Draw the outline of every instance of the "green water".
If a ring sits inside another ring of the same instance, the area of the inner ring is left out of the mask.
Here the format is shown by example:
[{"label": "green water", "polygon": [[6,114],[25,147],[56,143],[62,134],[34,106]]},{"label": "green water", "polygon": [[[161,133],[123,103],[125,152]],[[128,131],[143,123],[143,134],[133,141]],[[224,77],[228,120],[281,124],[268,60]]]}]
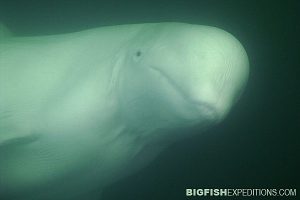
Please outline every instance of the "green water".
[{"label": "green water", "polygon": [[[103,196],[106,200],[128,199],[132,200],[143,199],[188,199],[185,195],[185,188],[299,188],[299,170],[297,166],[299,159],[299,103],[297,99],[299,92],[296,69],[299,65],[297,58],[298,53],[296,48],[299,43],[299,3],[295,1],[274,1],[270,2],[254,1],[177,1],[88,1],[29,1],[1,0],[0,5],[0,21],[5,22],[16,35],[40,35],[70,32],[107,25],[153,22],[174,21],[216,26],[233,34],[244,46],[249,56],[251,72],[249,82],[243,95],[238,103],[224,122],[200,135],[182,140],[177,142],[166,150],[153,162],[141,171],[110,186],[104,191]],[[198,130],[189,130],[195,132]]]}]

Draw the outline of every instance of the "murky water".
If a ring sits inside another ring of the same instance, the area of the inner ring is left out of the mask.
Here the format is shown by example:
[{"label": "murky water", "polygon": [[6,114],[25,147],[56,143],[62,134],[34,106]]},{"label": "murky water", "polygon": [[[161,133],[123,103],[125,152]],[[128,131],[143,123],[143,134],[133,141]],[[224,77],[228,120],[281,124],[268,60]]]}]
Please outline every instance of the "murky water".
[{"label": "murky water", "polygon": [[[296,40],[299,35],[298,21],[299,17],[296,11],[300,4],[295,1],[264,3],[257,1],[246,2],[242,1],[182,1],[178,0],[170,1],[164,0],[156,1],[74,1],[26,1],[7,0],[0,3],[0,19],[11,29],[14,34],[22,36],[46,35],[71,32],[108,25],[136,23],[175,21],[219,27],[231,33],[244,45],[249,57],[251,73],[248,84],[240,100],[226,119],[222,123],[200,135],[194,134],[195,136],[178,141],[160,154],[155,161],[151,162],[146,168],[107,187],[102,194],[105,200],[132,199],[186,199],[185,188],[294,188],[299,187],[299,181],[296,177],[298,173],[296,165],[300,155],[296,149],[299,142],[299,105],[296,101],[297,90],[296,85],[297,78],[294,70],[300,64],[296,62]],[[197,132],[197,128],[186,131]],[[95,191],[95,200],[99,194]]]}]

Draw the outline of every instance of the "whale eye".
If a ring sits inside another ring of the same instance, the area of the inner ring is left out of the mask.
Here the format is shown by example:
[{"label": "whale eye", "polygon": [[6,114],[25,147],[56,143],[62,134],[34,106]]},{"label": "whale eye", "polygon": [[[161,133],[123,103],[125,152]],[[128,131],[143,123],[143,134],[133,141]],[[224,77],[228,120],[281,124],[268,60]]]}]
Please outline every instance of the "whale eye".
[{"label": "whale eye", "polygon": [[134,53],[133,60],[136,62],[140,61],[142,53],[141,50],[138,50]]},{"label": "whale eye", "polygon": [[142,54],[143,53],[139,50],[138,50],[135,55],[137,56],[135,57],[140,57]]}]

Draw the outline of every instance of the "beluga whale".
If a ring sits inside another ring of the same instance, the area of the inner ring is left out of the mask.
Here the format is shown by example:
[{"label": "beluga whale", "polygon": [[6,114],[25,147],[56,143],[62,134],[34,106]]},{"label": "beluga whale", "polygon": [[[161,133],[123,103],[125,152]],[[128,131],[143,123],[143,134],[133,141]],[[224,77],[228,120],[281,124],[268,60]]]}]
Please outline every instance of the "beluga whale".
[{"label": "beluga whale", "polygon": [[13,36],[8,29],[1,25],[0,36],[0,199],[7,200],[95,200],[101,198],[101,192],[106,186],[123,177],[140,169],[156,157],[158,153],[175,140],[185,137],[186,131],[179,131],[197,126],[199,134],[209,127],[217,124],[225,118],[234,104],[240,97],[248,79],[249,69],[248,57],[243,47],[237,39],[229,33],[216,27],[173,22],[108,26],[70,33],[40,36]]}]

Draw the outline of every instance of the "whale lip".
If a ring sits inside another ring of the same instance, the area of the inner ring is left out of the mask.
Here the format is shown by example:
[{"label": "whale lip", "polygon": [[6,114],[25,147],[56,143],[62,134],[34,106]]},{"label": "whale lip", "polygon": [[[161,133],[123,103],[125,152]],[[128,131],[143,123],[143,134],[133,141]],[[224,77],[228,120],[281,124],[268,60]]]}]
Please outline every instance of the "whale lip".
[{"label": "whale lip", "polygon": [[220,117],[217,111],[216,107],[207,102],[201,101],[197,101],[199,102],[194,102],[195,108],[200,111],[201,115],[206,117],[209,121],[210,120],[218,121]]}]

